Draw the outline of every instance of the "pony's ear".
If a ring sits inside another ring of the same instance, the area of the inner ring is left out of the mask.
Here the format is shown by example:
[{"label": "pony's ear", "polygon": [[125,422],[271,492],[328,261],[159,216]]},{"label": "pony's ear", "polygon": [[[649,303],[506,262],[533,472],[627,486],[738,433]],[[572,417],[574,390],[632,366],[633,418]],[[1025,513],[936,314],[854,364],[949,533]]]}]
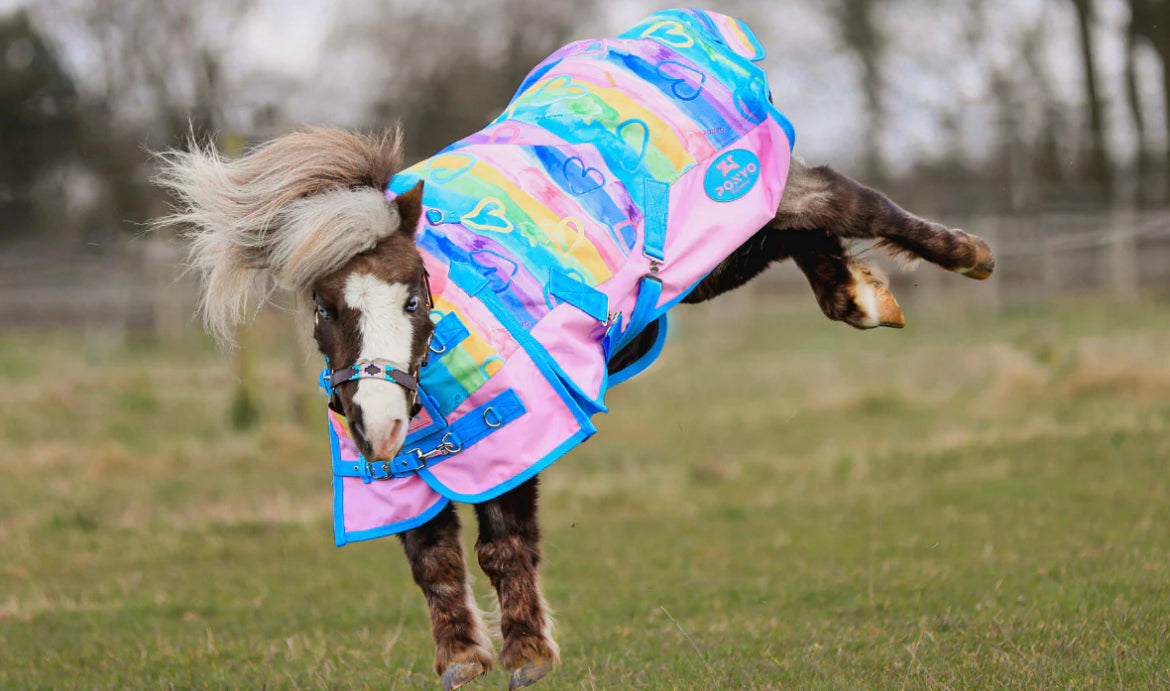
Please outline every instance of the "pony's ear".
[{"label": "pony's ear", "polygon": [[396,207],[399,217],[399,230],[413,237],[417,230],[422,214],[422,206],[424,183],[421,179],[412,189],[394,198],[393,203]]}]

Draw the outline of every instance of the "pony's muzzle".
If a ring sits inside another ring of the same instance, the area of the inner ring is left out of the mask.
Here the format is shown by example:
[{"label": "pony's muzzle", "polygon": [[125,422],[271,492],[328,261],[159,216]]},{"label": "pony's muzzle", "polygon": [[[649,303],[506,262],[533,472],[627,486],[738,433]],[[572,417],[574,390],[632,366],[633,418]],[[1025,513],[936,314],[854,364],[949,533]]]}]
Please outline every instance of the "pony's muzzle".
[{"label": "pony's muzzle", "polygon": [[402,419],[397,419],[390,422],[387,429],[384,429],[380,437],[375,439],[372,444],[373,449],[372,458],[381,461],[390,461],[401,451],[405,438],[406,421]]},{"label": "pony's muzzle", "polygon": [[355,411],[351,416],[349,425],[351,436],[358,450],[365,459],[372,461],[390,461],[399,454],[405,441],[407,424],[406,419],[391,419],[370,429],[364,421],[361,412]]},{"label": "pony's muzzle", "polygon": [[342,401],[349,424],[350,435],[362,456],[369,461],[392,461],[401,451],[407,435],[408,422],[407,397],[402,389],[384,382],[373,381],[360,384],[352,397],[342,396]]}]

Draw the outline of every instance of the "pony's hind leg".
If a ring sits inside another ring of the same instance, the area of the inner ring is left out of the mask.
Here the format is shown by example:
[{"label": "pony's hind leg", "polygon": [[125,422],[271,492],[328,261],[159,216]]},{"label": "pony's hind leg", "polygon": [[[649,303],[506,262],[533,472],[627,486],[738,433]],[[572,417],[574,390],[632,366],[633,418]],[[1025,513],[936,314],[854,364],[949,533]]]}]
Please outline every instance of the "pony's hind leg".
[{"label": "pony's hind leg", "polygon": [[500,609],[500,625],[503,642],[499,658],[502,666],[511,671],[510,689],[516,689],[529,686],[545,676],[559,660],[559,648],[552,638],[552,625],[547,606],[540,589],[538,570],[541,559],[539,544],[540,535],[536,517],[537,481],[535,477],[494,500],[475,505],[480,528],[476,548],[480,565],[496,590]]},{"label": "pony's hind leg", "polygon": [[726,259],[682,301],[688,304],[702,302],[742,285],[757,275],[773,262],[792,258],[805,275],[823,312],[831,319],[844,322],[862,330],[881,326],[902,327],[904,319],[896,301],[882,280],[867,265],[851,256],[838,237],[820,230],[784,231],[768,227],[763,229]]},{"label": "pony's hind leg", "polygon": [[822,230],[843,238],[877,239],[882,247],[893,254],[925,259],[945,269],[978,279],[987,279],[995,268],[994,256],[987,243],[977,236],[922,219],[905,211],[884,195],[824,166],[808,167],[794,158],[791,165],[782,201],[771,226],[781,231]]},{"label": "pony's hind leg", "polygon": [[423,592],[428,604],[436,649],[435,672],[440,675],[443,691],[452,691],[479,677],[492,667],[493,653],[489,634],[476,605],[459,538],[460,522],[453,506],[449,505],[424,525],[401,534],[400,538],[410,563],[413,579]]}]

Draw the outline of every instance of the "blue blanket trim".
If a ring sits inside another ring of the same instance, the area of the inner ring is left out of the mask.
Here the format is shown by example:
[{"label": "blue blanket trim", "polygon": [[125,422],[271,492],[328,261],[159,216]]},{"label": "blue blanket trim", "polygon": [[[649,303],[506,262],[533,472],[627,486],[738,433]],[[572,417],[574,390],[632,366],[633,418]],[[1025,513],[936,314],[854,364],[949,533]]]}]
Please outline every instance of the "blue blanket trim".
[{"label": "blue blanket trim", "polygon": [[[428,522],[451,502],[448,498],[440,496],[432,506],[424,512],[415,517],[387,525],[365,530],[335,533],[335,542],[338,547],[354,542],[364,541],[394,535],[420,526]],[[335,514],[335,521],[340,523],[339,514]],[[335,480],[335,485],[340,486],[340,482]],[[339,489],[336,495],[340,496],[341,490]]]},{"label": "blue blanket trim", "polygon": [[654,344],[642,357],[618,371],[608,377],[608,386],[616,386],[641,373],[654,363],[661,353],[667,339],[668,323],[668,316],[664,314],[658,318],[658,332]]},{"label": "blue blanket trim", "polygon": [[[335,542],[338,547],[346,544],[346,532],[344,526],[343,483],[335,475],[332,479],[333,493],[333,517]],[[339,440],[327,412],[326,421],[330,441],[331,457],[334,465],[340,456]]]},{"label": "blue blanket trim", "polygon": [[468,503],[479,503],[493,499],[513,489],[542,471],[564,455],[597,432],[591,423],[575,433],[542,459],[509,480],[487,491],[477,494],[462,494],[449,489],[427,469],[420,470],[419,475],[433,489],[444,497],[453,501]]},{"label": "blue blanket trim", "polygon": [[[368,540],[396,534],[422,525],[430,520],[449,504],[449,498],[441,497],[426,511],[412,518],[375,528],[359,531],[346,531],[344,521],[344,482],[335,474],[332,480],[333,492],[333,521],[335,545],[341,547],[352,542]],[[340,454],[339,441],[331,423],[328,423],[332,458],[336,461]]]},{"label": "blue blanket trim", "polygon": [[[647,325],[656,319],[660,321],[658,334],[654,345],[641,358],[619,371],[607,377],[607,381],[604,390],[622,383],[646,370],[658,358],[662,351],[667,337],[667,313],[676,306],[700,284],[710,274],[708,273],[695,282],[692,286],[662,306],[654,309],[646,321]],[[630,330],[620,331],[621,322],[620,318],[615,325],[613,333],[618,334],[614,339],[632,338]],[[618,352],[620,348],[616,347],[607,350],[607,359]]]},{"label": "blue blanket trim", "polygon": [[638,296],[627,326],[621,335],[613,352],[618,352],[627,345],[653,321],[658,317],[657,310],[657,303],[661,296],[663,288],[662,282],[658,278],[651,276],[644,276],[641,280],[638,291]]}]

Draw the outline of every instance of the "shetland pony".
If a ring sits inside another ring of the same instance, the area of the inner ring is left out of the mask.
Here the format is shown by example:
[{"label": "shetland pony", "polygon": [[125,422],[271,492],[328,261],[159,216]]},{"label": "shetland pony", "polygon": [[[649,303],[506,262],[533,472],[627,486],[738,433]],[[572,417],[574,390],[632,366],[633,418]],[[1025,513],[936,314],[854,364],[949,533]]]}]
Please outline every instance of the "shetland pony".
[{"label": "shetland pony", "polygon": [[[423,305],[422,261],[413,239],[421,217],[422,189],[386,201],[382,192],[401,162],[401,137],[396,131],[376,137],[329,129],[308,129],[280,137],[236,160],[226,161],[211,149],[198,147],[166,154],[158,181],[177,196],[177,211],[159,224],[186,226],[191,265],[202,277],[202,313],[207,329],[223,343],[230,343],[234,327],[246,318],[248,305],[264,301],[276,287],[293,292],[314,321],[313,336],[319,351],[335,363],[347,364],[372,353],[407,364],[421,362],[432,326]],[[843,239],[875,239],[901,256],[918,257],[977,280],[989,277],[995,262],[987,244],[977,237],[911,216],[877,192],[827,168],[795,163],[775,218],[703,280],[683,302],[701,303],[740,286],[776,262],[791,258],[806,276],[824,315],[862,329],[903,324],[902,314],[883,282],[863,263],[850,256]],[[480,526],[475,554],[499,596],[503,645],[498,662],[512,673],[512,688],[529,685],[547,673],[559,657],[536,573],[541,559],[536,511],[536,477],[499,498],[473,506]],[[450,505],[427,524],[400,535],[415,580],[429,604],[436,649],[435,669],[448,691],[490,670],[495,658],[486,627],[474,601],[459,539],[460,521]],[[408,391],[364,381],[338,389],[341,405],[365,453],[374,458],[394,457],[402,445],[409,414]]]}]

